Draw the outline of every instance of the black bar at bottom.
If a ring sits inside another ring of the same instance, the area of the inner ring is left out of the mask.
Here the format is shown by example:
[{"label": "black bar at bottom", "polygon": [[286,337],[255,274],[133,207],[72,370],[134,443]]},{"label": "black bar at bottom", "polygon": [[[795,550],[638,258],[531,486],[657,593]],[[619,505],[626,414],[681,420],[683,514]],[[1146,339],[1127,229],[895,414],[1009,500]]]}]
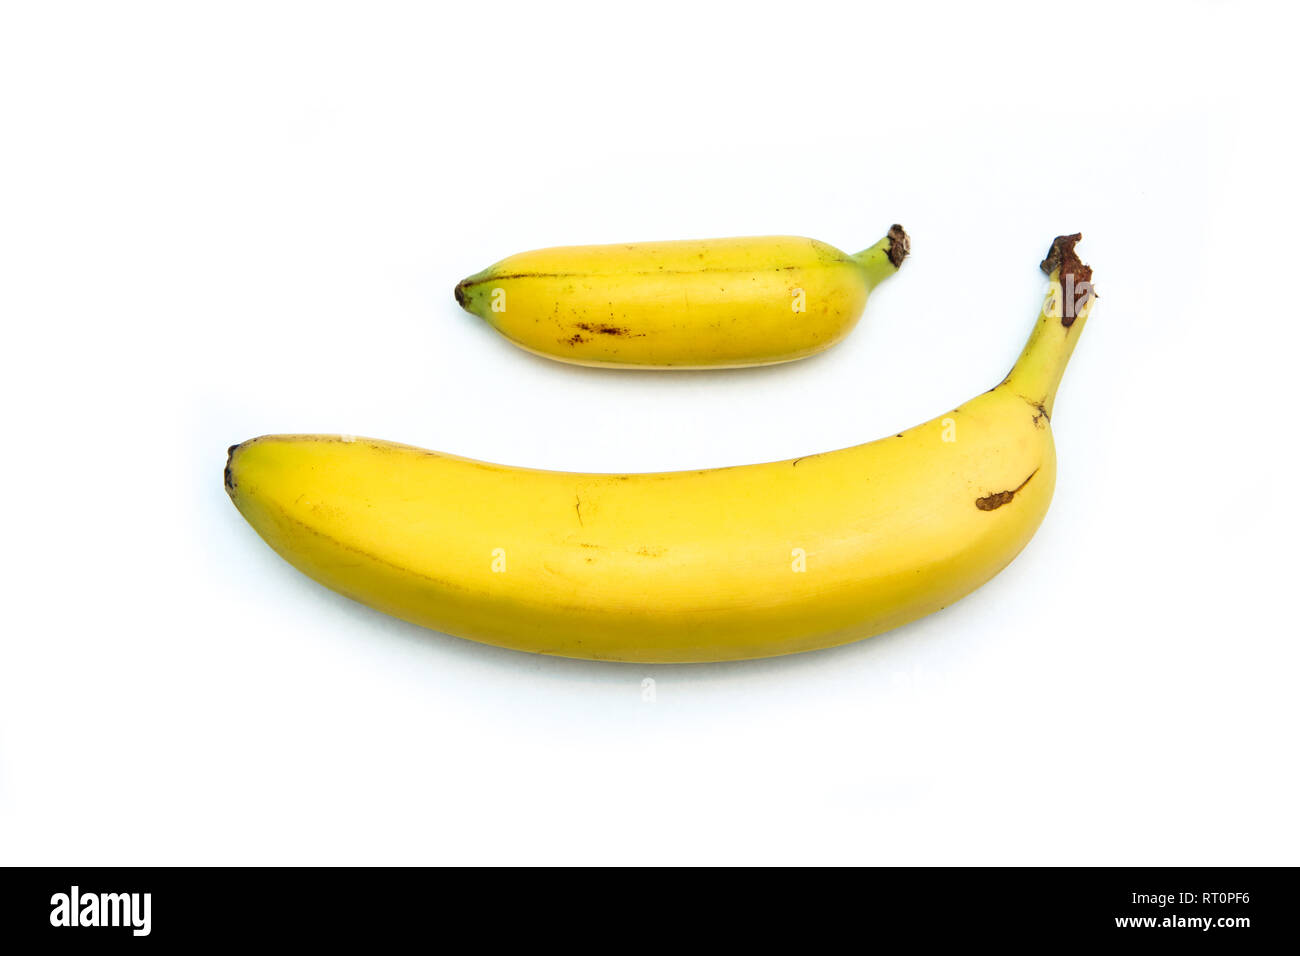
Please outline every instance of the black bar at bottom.
[{"label": "black bar at bottom", "polygon": [[0,871],[0,940],[11,953],[12,942],[55,943],[70,939],[150,945],[150,941],[214,944],[277,940],[375,946],[417,938],[442,946],[468,933],[470,941],[498,944],[511,935],[530,945],[566,945],[599,934],[605,945],[768,942],[793,932],[806,940],[800,950],[825,947],[840,932],[866,945],[899,936],[904,941],[1166,941],[1181,945],[1202,939],[1233,947],[1294,936],[1293,869],[801,869],[779,870],[669,869],[590,871],[279,868],[11,868]]}]

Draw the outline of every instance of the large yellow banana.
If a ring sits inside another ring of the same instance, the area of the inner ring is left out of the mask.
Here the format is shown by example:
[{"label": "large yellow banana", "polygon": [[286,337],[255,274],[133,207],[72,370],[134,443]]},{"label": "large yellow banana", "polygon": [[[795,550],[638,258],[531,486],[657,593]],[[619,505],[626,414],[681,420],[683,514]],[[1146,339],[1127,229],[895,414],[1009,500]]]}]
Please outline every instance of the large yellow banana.
[{"label": "large yellow banana", "polygon": [[457,302],[524,349],[569,363],[618,367],[695,368],[751,366],[791,361],[823,350],[842,340],[861,316],[871,288],[896,271],[908,252],[908,237],[897,224],[881,242],[854,256],[815,240],[785,236],[550,248],[514,255],[459,283],[455,291]]},{"label": "large yellow banana", "polygon": [[1022,355],[1001,385],[935,420],[873,443],[785,461],[711,470],[625,475],[546,472],[486,463],[380,441],[323,436],[272,436],[232,447],[224,478],[235,505],[265,540],[298,569],[337,591],[388,613],[444,632],[507,647],[569,657],[646,662],[718,661],[785,654],[840,644],[886,630],[952,603],[996,575],[1026,545],[1048,508],[1057,469],[1049,421],[1057,385],[1090,309],[1089,271],[1072,253],[1075,237],[1062,237],[1044,264],[1051,277],[1050,293]]}]

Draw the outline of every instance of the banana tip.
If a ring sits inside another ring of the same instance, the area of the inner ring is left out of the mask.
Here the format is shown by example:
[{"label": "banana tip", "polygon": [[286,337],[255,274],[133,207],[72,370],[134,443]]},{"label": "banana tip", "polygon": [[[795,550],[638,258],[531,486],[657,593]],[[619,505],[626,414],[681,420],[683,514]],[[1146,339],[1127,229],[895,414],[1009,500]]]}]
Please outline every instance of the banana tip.
[{"label": "banana tip", "polygon": [[1076,276],[1076,282],[1091,280],[1092,268],[1083,263],[1075,251],[1075,246],[1083,238],[1081,233],[1059,236],[1054,239],[1047,255],[1039,265],[1043,272],[1049,275],[1059,267],[1062,279],[1067,273]]},{"label": "banana tip", "polygon": [[236,481],[233,475],[232,469],[233,459],[236,452],[241,446],[241,444],[236,444],[228,447],[227,460],[224,470],[224,484],[228,494],[233,495],[236,485]]},{"label": "banana tip", "polygon": [[[1048,275],[1059,269],[1059,280],[1064,286],[1069,275],[1073,290],[1081,290],[1090,297],[1095,297],[1095,293],[1092,289],[1093,268],[1083,263],[1075,251],[1075,246],[1083,238],[1081,233],[1057,236],[1053,241],[1046,258],[1039,264],[1042,271]],[[1067,328],[1074,322],[1075,314],[1062,315],[1061,324]]]},{"label": "banana tip", "polygon": [[462,308],[466,308],[466,302],[465,287],[466,281],[464,279],[455,286],[454,293],[456,301]]},{"label": "banana tip", "polygon": [[888,234],[890,245],[888,253],[889,260],[895,268],[899,268],[910,252],[910,238],[901,225],[895,224],[890,227]]}]

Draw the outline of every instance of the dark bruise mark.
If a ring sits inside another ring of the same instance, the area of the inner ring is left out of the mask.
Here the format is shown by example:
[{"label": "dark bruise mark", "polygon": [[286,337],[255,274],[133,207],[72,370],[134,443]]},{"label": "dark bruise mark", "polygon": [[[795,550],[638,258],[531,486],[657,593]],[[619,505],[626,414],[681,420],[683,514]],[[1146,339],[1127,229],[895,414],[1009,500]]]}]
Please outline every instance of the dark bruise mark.
[{"label": "dark bruise mark", "polygon": [[[1072,284],[1073,288],[1086,290],[1086,295],[1090,297],[1096,295],[1091,290],[1092,269],[1081,261],[1073,249],[1082,238],[1081,232],[1066,236],[1059,236],[1054,240],[1047,256],[1040,265],[1041,270],[1050,276],[1053,271],[1060,269],[1059,279],[1064,289],[1067,275],[1073,277]],[[1061,325],[1068,328],[1073,324],[1077,316],[1070,303],[1066,303],[1067,307],[1062,309]]]},{"label": "dark bruise mark", "polygon": [[798,463],[803,460],[803,456],[792,461],[792,467],[797,467]]},{"label": "dark bruise mark", "polygon": [[984,511],[990,511],[995,510],[1010,502],[1019,491],[1024,488],[1037,473],[1037,467],[1017,488],[993,494],[977,499],[975,504],[978,509]]},{"label": "dark bruise mark", "polygon": [[236,483],[232,473],[232,467],[233,455],[240,446],[240,444],[229,446],[227,462],[224,469],[224,484],[228,494],[233,494],[236,487]]},{"label": "dark bruise mark", "polygon": [[1032,422],[1035,426],[1044,421],[1050,423],[1050,415],[1046,407],[1044,402],[1038,401],[1022,394],[1018,396],[1027,403],[1034,411],[1032,418]]},{"label": "dark bruise mark", "polygon": [[581,513],[581,501],[580,496],[575,495],[575,509],[580,526],[585,526],[583,520]]},{"label": "dark bruise mark", "polygon": [[910,251],[910,238],[900,224],[895,224],[890,227],[887,237],[890,241],[890,247],[888,253],[888,257],[892,265],[896,268],[900,267]]},{"label": "dark bruise mark", "polygon": [[[605,324],[577,323],[576,328],[590,333],[614,336],[631,336],[633,334],[629,328]],[[645,333],[640,333],[635,337],[643,337]]]},{"label": "dark bruise mark", "polygon": [[587,340],[580,334],[575,333],[574,335],[567,339],[560,339],[559,341],[566,344],[573,345],[581,344]]}]

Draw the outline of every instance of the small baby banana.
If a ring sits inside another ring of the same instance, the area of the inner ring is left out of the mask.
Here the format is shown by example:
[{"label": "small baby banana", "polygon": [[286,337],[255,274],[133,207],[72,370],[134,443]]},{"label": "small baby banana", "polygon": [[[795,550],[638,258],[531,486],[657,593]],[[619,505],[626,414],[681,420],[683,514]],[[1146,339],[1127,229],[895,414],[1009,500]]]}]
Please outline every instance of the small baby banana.
[{"label": "small baby banana", "polygon": [[454,291],[458,303],[523,349],[561,361],[592,366],[683,369],[741,367],[787,362],[825,350],[846,337],[861,315],[871,289],[898,269],[909,250],[909,239],[901,226],[893,225],[884,239],[855,256],[813,239],[779,236],[548,248],[514,255],[460,282]]}]

